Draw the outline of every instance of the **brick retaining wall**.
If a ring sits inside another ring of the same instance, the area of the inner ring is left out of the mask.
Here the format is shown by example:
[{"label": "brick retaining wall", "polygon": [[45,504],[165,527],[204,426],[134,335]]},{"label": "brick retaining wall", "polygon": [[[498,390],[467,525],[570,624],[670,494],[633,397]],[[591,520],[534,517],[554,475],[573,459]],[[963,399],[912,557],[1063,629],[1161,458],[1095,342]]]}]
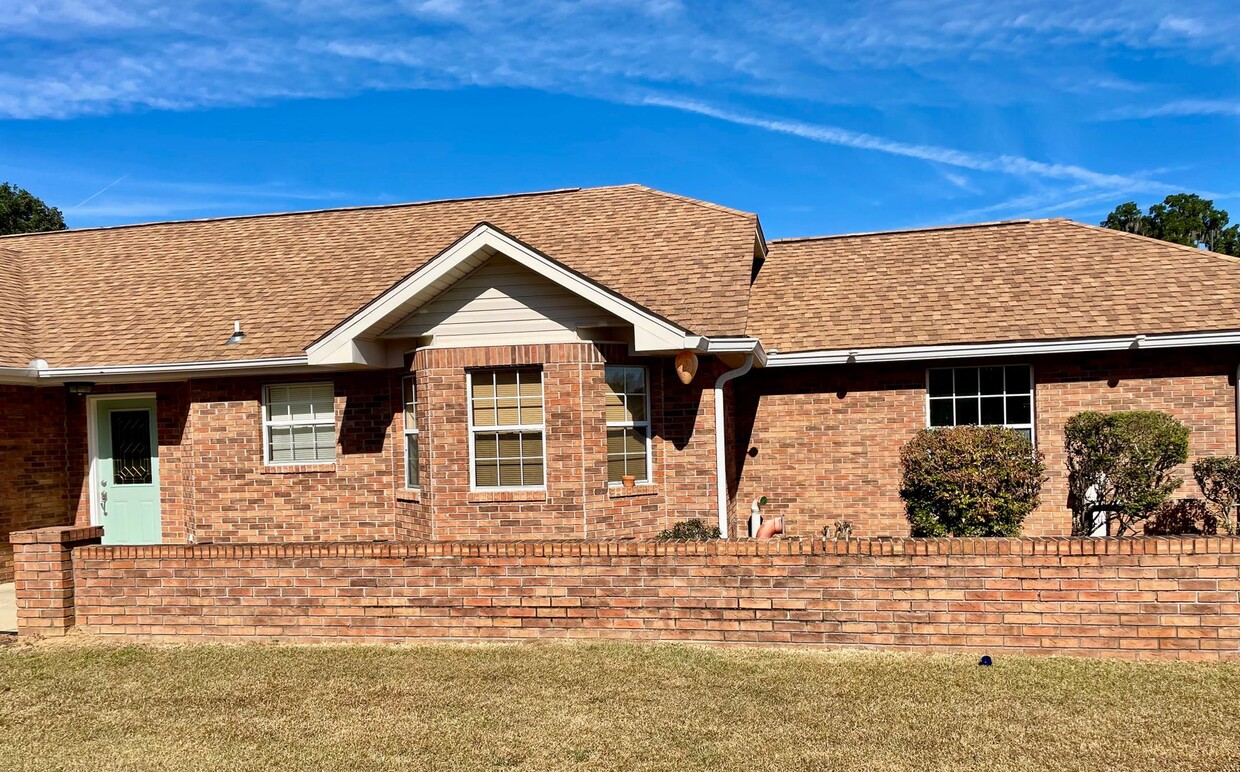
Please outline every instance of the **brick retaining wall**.
[{"label": "brick retaining wall", "polygon": [[[76,624],[96,634],[189,639],[319,642],[344,640],[602,638],[724,643],[880,647],[932,650],[1045,652],[1193,659],[1240,658],[1240,539],[875,540],[670,543],[636,541],[458,542],[108,547],[78,546],[65,570]],[[40,559],[41,542],[18,541],[18,562]],[[23,633],[40,632],[25,615],[18,621]]]}]

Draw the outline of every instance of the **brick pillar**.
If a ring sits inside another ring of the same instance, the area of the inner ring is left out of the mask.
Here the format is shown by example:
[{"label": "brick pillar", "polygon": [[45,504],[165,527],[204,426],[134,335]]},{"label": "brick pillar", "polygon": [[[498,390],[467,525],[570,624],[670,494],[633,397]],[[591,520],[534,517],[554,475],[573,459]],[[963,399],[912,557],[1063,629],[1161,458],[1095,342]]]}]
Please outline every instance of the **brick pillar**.
[{"label": "brick pillar", "polygon": [[63,636],[74,624],[75,619],[72,551],[74,547],[100,542],[104,529],[97,527],[58,526],[11,533],[10,540],[14,546],[14,559],[18,633],[20,637],[41,636]]}]

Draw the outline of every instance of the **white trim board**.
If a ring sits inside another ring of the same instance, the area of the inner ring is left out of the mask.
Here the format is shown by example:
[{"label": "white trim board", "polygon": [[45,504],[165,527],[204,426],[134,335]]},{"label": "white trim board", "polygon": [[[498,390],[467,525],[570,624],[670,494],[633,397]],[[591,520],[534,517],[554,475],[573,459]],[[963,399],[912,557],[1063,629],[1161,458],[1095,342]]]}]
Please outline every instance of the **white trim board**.
[{"label": "white trim board", "polygon": [[1240,331],[1150,335],[1133,335],[1120,337],[1090,338],[1050,341],[1027,341],[975,344],[956,344],[877,348],[840,349],[787,353],[771,352],[768,357],[767,367],[809,366],[869,362],[892,362],[985,357],[1024,356],[1044,354],[1153,349],[1206,346],[1240,345]]},{"label": "white trim board", "polygon": [[378,339],[385,331],[467,273],[495,254],[501,254],[632,325],[634,332],[634,350],[638,352],[667,352],[683,350],[688,332],[597,284],[486,223],[480,224],[425,265],[382,294],[307,348],[308,360],[311,365],[388,365],[389,354],[384,342]]}]

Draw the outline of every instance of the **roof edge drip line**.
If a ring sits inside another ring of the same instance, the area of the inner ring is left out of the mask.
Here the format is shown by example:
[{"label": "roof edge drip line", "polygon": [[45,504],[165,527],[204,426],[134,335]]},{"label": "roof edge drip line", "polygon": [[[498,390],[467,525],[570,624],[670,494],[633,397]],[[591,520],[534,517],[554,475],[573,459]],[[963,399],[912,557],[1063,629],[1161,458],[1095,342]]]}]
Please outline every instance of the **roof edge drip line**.
[{"label": "roof edge drip line", "polygon": [[1240,345],[1240,330],[1234,331],[1152,335],[1136,334],[1123,336],[1044,341],[1025,341],[994,343],[933,345],[877,348],[837,349],[788,353],[770,352],[767,367],[781,367],[890,362],[981,357],[1002,357],[1047,354],[1232,345]]}]

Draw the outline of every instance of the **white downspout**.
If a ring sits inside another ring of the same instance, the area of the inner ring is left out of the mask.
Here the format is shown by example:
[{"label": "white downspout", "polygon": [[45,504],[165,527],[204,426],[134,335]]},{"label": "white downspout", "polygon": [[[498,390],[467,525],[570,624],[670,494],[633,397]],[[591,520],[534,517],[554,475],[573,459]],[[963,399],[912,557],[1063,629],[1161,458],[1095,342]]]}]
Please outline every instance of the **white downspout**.
[{"label": "white downspout", "polygon": [[727,511],[727,489],[725,443],[724,400],[724,387],[727,382],[745,374],[752,368],[755,356],[750,352],[741,366],[723,373],[716,380],[714,395],[714,405],[717,487],[718,524],[721,536],[725,539],[729,538]]}]

